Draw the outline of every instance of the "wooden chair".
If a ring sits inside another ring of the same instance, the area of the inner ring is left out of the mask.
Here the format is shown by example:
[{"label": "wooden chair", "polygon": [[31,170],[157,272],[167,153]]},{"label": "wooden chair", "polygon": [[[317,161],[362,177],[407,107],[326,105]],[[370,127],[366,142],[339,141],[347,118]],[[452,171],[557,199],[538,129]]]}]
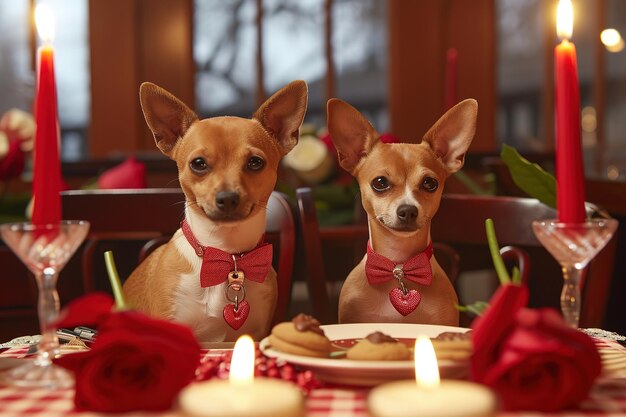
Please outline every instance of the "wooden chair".
[{"label": "wooden chair", "polygon": [[[433,221],[433,239],[450,244],[461,253],[461,271],[477,269],[491,261],[489,254],[485,249],[486,241],[484,222],[485,218],[493,218],[499,245],[512,245],[527,252],[532,263],[527,280],[531,295],[530,306],[535,307],[548,306],[558,308],[563,281],[561,267],[535,237],[531,225],[533,220],[556,218],[557,212],[537,200],[528,198],[481,196],[453,194],[443,195],[441,206]],[[613,237],[607,245],[594,259],[590,264],[584,280],[581,284],[582,292],[582,309],[580,323],[580,327],[602,327],[613,270],[617,238]]]},{"label": "wooden chair", "polygon": [[0,239],[0,258],[2,290],[0,292],[0,343],[5,342],[19,336],[39,334],[40,330],[36,318],[37,287],[34,277],[7,245]]},{"label": "wooden chair", "polygon": [[[626,221],[626,182],[618,180],[612,180],[604,178],[586,178],[585,185],[586,201],[595,205],[595,209],[601,212],[608,213],[622,224]],[[612,266],[613,272],[613,277],[610,287],[608,299],[598,298],[597,303],[604,303],[607,307],[602,307],[598,312],[594,321],[598,318],[601,311],[606,310],[606,316],[603,324],[603,328],[612,330],[622,334],[626,333],[626,320],[623,319],[622,294],[626,293],[626,280],[622,279],[626,269],[626,258],[617,255]],[[482,157],[480,162],[485,171],[492,173],[494,178],[498,194],[510,196],[528,196],[516,186],[508,169],[500,157],[494,156]],[[554,154],[536,154],[534,155],[525,155],[529,160],[538,163],[549,171],[554,171]],[[626,230],[623,226],[618,228],[614,239],[618,242],[613,244],[617,253],[623,253],[626,249]],[[597,293],[602,294],[605,289],[601,289]],[[598,260],[593,264],[598,268]],[[602,257],[607,255],[601,252]]]},{"label": "wooden chair", "polygon": [[[369,233],[367,224],[359,224],[320,229],[315,208],[312,189],[308,188],[297,188],[296,195],[300,219],[302,254],[305,266],[302,270],[302,274],[307,276],[307,287],[310,297],[312,312],[317,319],[324,323],[337,323],[337,301],[329,293],[333,292],[329,287],[335,282],[343,281],[350,271],[364,256]],[[433,245],[436,258],[454,285],[459,269],[459,255],[452,247],[435,241]]]},{"label": "wooden chair", "polygon": [[[179,227],[184,215],[184,195],[180,189],[174,188],[127,190],[79,190],[62,192],[63,218],[88,220],[91,224],[90,231],[82,250],[75,258],[80,258],[82,273],[82,285],[85,292],[97,290],[111,291],[106,272],[103,253],[108,250],[113,250],[120,277],[125,280],[139,262],[158,246],[168,241],[170,237]],[[288,201],[282,193],[273,192],[268,202],[265,239],[274,245],[274,254],[273,265],[278,275],[278,300],[274,318],[275,323],[285,319],[290,297],[295,248],[295,225],[293,211]]]},{"label": "wooden chair", "polygon": [[[503,258],[520,266],[523,281],[530,287],[531,295],[530,307],[549,306],[558,308],[562,281],[560,266],[535,238],[531,225],[532,220],[556,217],[556,212],[535,199],[508,197],[493,197],[453,194],[444,194],[439,210],[432,222],[432,234],[434,243],[449,245],[460,257],[457,271],[459,279],[455,281],[456,287],[468,272],[494,270],[487,244],[484,222],[486,218],[493,218]],[[318,228],[311,189],[298,189],[297,193],[298,207],[302,225],[304,257],[309,278],[308,285],[314,313],[322,320],[329,320],[329,299],[326,287],[329,279],[344,279],[363,254],[367,237],[367,227],[363,225],[354,225],[322,229]],[[614,237],[591,263],[583,289],[583,307],[581,315],[581,327],[600,327],[603,321],[615,254],[616,240]],[[331,252],[333,269],[338,262],[351,255],[344,250],[349,245],[338,246],[339,242],[351,241],[350,248],[354,251],[354,245],[362,248],[358,255],[352,258],[351,266],[339,268],[339,274],[328,274],[328,248]],[[437,260],[443,265],[445,257],[436,251]],[[456,275],[454,271],[447,274],[455,279]],[[529,267],[531,258],[533,268]],[[339,252],[344,249],[343,255]]]}]

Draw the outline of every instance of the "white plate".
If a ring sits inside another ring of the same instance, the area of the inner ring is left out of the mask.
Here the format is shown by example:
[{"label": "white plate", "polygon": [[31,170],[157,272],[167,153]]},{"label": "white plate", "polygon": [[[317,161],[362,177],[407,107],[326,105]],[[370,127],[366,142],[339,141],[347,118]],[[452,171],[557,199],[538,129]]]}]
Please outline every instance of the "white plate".
[{"label": "white plate", "polygon": [[[313,371],[317,378],[322,381],[340,384],[367,386],[371,386],[395,380],[408,379],[414,378],[414,365],[412,360],[406,361],[359,361],[344,359],[332,359],[301,356],[278,351],[269,346],[269,339],[265,338],[260,343],[260,348],[266,356],[278,358]],[[380,331],[395,338],[409,338],[414,339],[421,334],[432,338],[443,332],[465,332],[470,329],[457,327],[430,325],[390,323],[358,323],[320,326],[331,341],[362,338],[375,331]],[[467,377],[469,365],[468,361],[439,360],[439,367],[441,378],[459,379]]]}]

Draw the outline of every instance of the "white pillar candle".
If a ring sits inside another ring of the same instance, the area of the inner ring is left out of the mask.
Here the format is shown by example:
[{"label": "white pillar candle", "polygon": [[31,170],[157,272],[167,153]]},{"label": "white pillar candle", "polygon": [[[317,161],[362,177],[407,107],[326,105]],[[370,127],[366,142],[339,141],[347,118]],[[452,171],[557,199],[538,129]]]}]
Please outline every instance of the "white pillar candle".
[{"label": "white pillar candle", "polygon": [[429,338],[420,336],[416,341],[415,352],[416,380],[400,381],[385,384],[373,389],[368,398],[368,407],[372,417],[403,417],[418,416],[441,417],[486,417],[494,415],[496,408],[496,400],[494,394],[488,389],[478,384],[462,381],[439,381],[439,375],[435,353]]},{"label": "white pillar candle", "polygon": [[413,380],[388,383],[374,389],[368,399],[368,406],[372,417],[402,417],[417,416],[440,417],[485,417],[494,415],[495,409],[495,400],[493,394],[487,389],[477,384],[461,381],[444,381],[436,388],[419,388]]},{"label": "white pillar candle", "polygon": [[302,417],[304,413],[304,402],[301,392],[294,384],[281,380],[266,378],[254,378],[254,343],[249,336],[243,336],[238,339],[233,352],[229,380],[217,380],[195,383],[183,389],[179,397],[179,406],[186,415],[196,417]]}]

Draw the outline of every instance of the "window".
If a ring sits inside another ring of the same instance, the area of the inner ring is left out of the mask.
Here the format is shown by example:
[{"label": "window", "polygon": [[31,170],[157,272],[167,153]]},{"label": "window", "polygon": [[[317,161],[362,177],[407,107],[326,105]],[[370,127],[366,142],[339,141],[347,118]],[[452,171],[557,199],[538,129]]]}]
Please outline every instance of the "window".
[{"label": "window", "polygon": [[335,60],[337,75],[337,93],[339,97],[346,100],[365,113],[380,132],[386,131],[389,127],[387,111],[388,81],[388,66],[387,8],[386,1],[374,0],[345,0],[335,2],[333,23]]},{"label": "window", "polygon": [[31,54],[29,46],[29,21],[28,17],[29,1],[23,1],[0,2],[0,30],[2,34],[0,38],[0,82],[0,114],[12,108],[19,108],[26,111],[31,111],[34,86],[34,75],[31,69]]},{"label": "window", "polygon": [[[552,109],[544,109],[546,96],[552,94],[553,85],[547,83],[554,74],[553,69],[546,68],[546,57],[551,56],[558,41],[555,31],[555,19],[556,1],[529,0],[524,2],[513,0],[497,0],[498,60],[498,83],[500,104],[498,122],[498,134],[500,141],[514,146],[522,151],[547,151],[552,147],[553,125],[546,125],[546,117]],[[626,156],[622,135],[626,115],[626,49],[611,52],[599,43],[598,35],[601,29],[613,27],[625,35],[626,3],[619,0],[608,0],[606,9],[599,8],[601,3],[590,0],[573,0],[575,19],[572,40],[576,43],[581,100],[581,119],[586,175],[605,177],[615,179],[626,176]],[[605,69],[597,73],[603,64]]]},{"label": "window", "polygon": [[[216,0],[195,0],[194,54],[198,71],[196,81],[197,111],[204,116],[232,114],[249,117],[256,108],[256,75],[257,71],[256,46],[257,2],[253,0],[226,1]],[[327,68],[325,57],[325,25],[324,0],[264,0],[263,5],[263,51],[264,86],[267,96],[294,79],[304,79],[309,84],[309,105],[307,121],[319,127],[325,125],[325,87]],[[333,2],[332,35],[336,80],[336,94],[370,115],[380,129],[386,128],[387,62],[387,47],[386,2],[378,0],[338,0]]]},{"label": "window", "polygon": [[541,119],[541,103],[545,69],[544,52],[544,19],[549,18],[544,14],[543,0],[530,0],[522,2],[514,0],[498,0],[497,7],[498,57],[497,65],[500,106],[498,126],[498,136],[501,141],[522,150],[545,150],[547,145],[540,129]]},{"label": "window", "polygon": [[196,80],[197,111],[204,117],[215,115],[245,115],[250,116],[254,108],[255,75],[255,1],[196,0],[195,4],[194,19],[194,56],[198,70]]},{"label": "window", "polygon": [[[90,105],[88,35],[87,26],[88,0],[45,0],[56,16],[56,32],[54,41],[55,53],[55,71],[57,86],[59,121],[62,133],[62,158],[66,160],[79,159],[85,155],[86,134],[89,123]],[[35,85],[34,65],[32,61],[33,53],[31,49],[30,1],[26,0],[0,1],[0,75],[0,113],[15,107],[31,112]]]}]

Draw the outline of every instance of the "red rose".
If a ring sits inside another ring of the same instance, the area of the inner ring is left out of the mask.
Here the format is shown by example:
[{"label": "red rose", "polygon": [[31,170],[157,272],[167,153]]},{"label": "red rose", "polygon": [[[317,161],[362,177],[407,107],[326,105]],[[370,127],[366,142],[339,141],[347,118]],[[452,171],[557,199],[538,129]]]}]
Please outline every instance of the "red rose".
[{"label": "red rose", "polygon": [[17,109],[11,109],[2,115],[0,119],[0,143],[2,150],[0,153],[0,181],[8,180],[20,176],[24,169],[26,157],[26,153],[32,149],[35,129],[35,124],[33,118],[30,114]]},{"label": "red rose", "polygon": [[[154,319],[133,311],[124,311],[109,314],[100,324],[97,337],[90,351],[66,355],[56,360],[58,364],[74,372],[76,380],[75,407],[79,410],[87,410],[99,412],[123,412],[143,410],[153,411],[169,409],[181,389],[194,379],[200,356],[200,348],[191,330],[184,326],[172,322]],[[66,317],[62,322],[70,322]],[[92,318],[99,315],[91,313]]]},{"label": "red rose", "polygon": [[0,181],[5,181],[17,177],[22,174],[25,164],[25,154],[21,148],[19,141],[11,141],[8,145],[8,152],[2,157],[0,157]]},{"label": "red rose", "polygon": [[475,379],[479,380],[489,364],[494,362],[499,354],[500,342],[505,336],[513,324],[515,316],[519,310],[527,304],[528,298],[528,292],[527,287],[515,285],[506,285],[498,288],[490,300],[490,305],[485,314],[475,320],[473,326],[474,331],[472,336],[474,353],[471,364],[472,368],[472,373]]},{"label": "red rose", "polygon": [[585,334],[568,326],[557,312],[551,309],[532,310],[524,308],[528,294],[524,287],[507,285],[498,289],[485,315],[479,319],[474,327],[474,353],[471,364],[473,379],[489,386],[499,394],[505,408],[509,410],[532,410],[551,412],[574,406],[585,399],[596,377],[600,374],[601,364],[599,355],[592,339]]},{"label": "red rose", "polygon": [[93,292],[85,296],[78,298],[67,304],[59,314],[57,321],[53,324],[58,328],[73,328],[80,325],[97,327],[109,317],[115,301],[111,297],[111,296],[103,292]]},{"label": "red rose", "polygon": [[332,138],[329,133],[326,133],[320,137],[320,140],[324,143],[328,150],[330,154],[337,158],[337,151],[332,140]]},{"label": "red rose", "polygon": [[147,184],[146,175],[146,168],[144,163],[138,162],[135,158],[131,156],[122,163],[102,173],[98,179],[97,184],[99,189],[125,189],[146,188]]},{"label": "red rose", "polygon": [[387,132],[385,133],[383,133],[380,137],[380,141],[384,143],[398,143],[400,142],[399,138],[391,133]]}]

